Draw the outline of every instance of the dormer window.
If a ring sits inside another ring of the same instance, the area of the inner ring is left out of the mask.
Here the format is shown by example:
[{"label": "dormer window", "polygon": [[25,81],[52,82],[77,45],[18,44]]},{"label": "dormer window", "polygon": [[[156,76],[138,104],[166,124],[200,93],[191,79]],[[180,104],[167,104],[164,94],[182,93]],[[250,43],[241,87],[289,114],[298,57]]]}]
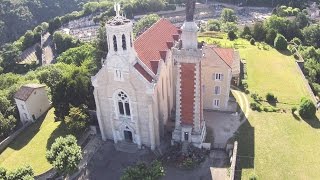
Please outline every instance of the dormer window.
[{"label": "dormer window", "polygon": [[122,38],[122,46],[123,50],[127,50],[126,39],[125,35],[123,33]]},{"label": "dormer window", "polygon": [[117,39],[115,35],[113,37],[113,42],[114,50],[116,53],[118,49],[117,44]]}]

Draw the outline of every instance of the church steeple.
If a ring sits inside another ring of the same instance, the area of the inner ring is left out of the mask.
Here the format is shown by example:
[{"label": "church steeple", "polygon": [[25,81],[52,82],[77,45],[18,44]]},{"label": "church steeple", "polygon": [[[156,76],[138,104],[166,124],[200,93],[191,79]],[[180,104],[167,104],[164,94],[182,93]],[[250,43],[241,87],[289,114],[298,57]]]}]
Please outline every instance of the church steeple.
[{"label": "church steeple", "polygon": [[116,11],[116,16],[114,17],[106,23],[106,29],[108,45],[109,51],[108,56],[117,54],[118,55],[127,55],[131,53],[133,48],[133,26],[132,22],[128,19],[121,15],[120,16],[121,7],[119,3],[115,3],[114,7],[115,13]]}]

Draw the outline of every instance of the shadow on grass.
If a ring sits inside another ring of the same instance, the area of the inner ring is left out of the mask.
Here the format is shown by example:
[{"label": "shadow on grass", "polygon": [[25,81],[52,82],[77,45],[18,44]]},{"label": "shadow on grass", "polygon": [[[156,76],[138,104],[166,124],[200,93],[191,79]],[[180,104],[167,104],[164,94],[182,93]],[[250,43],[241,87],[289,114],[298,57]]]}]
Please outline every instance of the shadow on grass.
[{"label": "shadow on grass", "polygon": [[61,122],[59,126],[53,131],[49,138],[47,142],[46,149],[48,150],[50,149],[52,144],[54,143],[55,139],[61,136],[65,137],[65,136],[69,134],[67,130],[64,122]]},{"label": "shadow on grass", "polygon": [[242,175],[242,169],[253,169],[254,167],[254,159],[255,155],[254,146],[255,141],[254,132],[254,127],[252,127],[249,121],[247,121],[243,124],[242,124],[235,135],[235,138],[238,142],[238,150],[236,167],[235,178],[240,180]]},{"label": "shadow on grass", "polygon": [[286,50],[282,51],[277,51],[286,56],[291,56],[292,54],[289,50]]},{"label": "shadow on grass", "polygon": [[28,144],[39,131],[42,124],[48,113],[48,111],[40,117],[36,122],[32,124],[23,131],[9,146],[11,148],[17,151],[21,149]]},{"label": "shadow on grass", "polygon": [[316,129],[320,129],[320,122],[318,118],[319,117],[314,116],[313,118],[304,118],[302,119],[312,127]]},{"label": "shadow on grass", "polygon": [[300,121],[301,119],[297,114],[293,113],[292,112],[293,117],[297,120]]}]

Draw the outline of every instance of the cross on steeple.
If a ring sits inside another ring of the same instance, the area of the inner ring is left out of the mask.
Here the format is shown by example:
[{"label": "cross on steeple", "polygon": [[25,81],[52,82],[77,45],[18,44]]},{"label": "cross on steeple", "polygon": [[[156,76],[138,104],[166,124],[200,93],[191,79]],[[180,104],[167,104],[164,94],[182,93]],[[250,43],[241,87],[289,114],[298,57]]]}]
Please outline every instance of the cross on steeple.
[{"label": "cross on steeple", "polygon": [[116,13],[116,16],[120,16],[120,12],[121,8],[120,3],[116,2],[114,6],[114,9]]}]

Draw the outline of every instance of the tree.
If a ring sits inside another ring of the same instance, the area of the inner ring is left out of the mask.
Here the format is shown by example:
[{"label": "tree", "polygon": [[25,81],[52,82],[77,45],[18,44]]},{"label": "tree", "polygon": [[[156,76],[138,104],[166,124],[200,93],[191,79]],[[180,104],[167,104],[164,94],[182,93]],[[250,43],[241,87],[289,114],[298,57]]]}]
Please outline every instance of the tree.
[{"label": "tree", "polygon": [[159,179],[163,176],[165,175],[163,166],[162,165],[159,161],[155,161],[149,166],[144,163],[140,163],[134,166],[127,168],[121,178],[121,180],[134,180],[138,179],[141,180],[155,180]]},{"label": "tree", "polygon": [[133,30],[135,35],[138,36],[160,19],[160,17],[156,14],[149,14],[151,15],[147,15],[143,17],[137,22],[136,22],[134,26],[134,30]]},{"label": "tree", "polygon": [[316,112],[316,108],[314,104],[311,99],[306,98],[302,98],[300,104],[299,113],[302,118],[312,118],[314,117]]},{"label": "tree", "polygon": [[78,46],[79,44],[76,39],[69,35],[65,34],[61,32],[55,32],[53,36],[53,42],[54,42],[56,46],[56,50],[58,54],[60,54],[64,52],[70,48],[72,48]]},{"label": "tree", "polygon": [[255,39],[253,38],[250,39],[250,44],[253,45],[255,45]]},{"label": "tree", "polygon": [[236,23],[230,22],[225,22],[227,23],[223,23],[221,27],[221,30],[224,32],[228,32],[232,31],[237,32],[238,31],[238,27]]},{"label": "tree", "polygon": [[59,136],[51,146],[50,151],[49,149],[46,153],[46,157],[48,161],[60,174],[65,175],[66,175],[76,170],[78,165],[82,159],[82,152],[81,147],[77,145],[77,140],[74,136],[70,135],[69,135],[64,138]]},{"label": "tree", "polygon": [[96,61],[97,68],[100,69],[102,67],[101,60],[106,57],[108,53],[108,49],[107,38],[105,26],[101,26],[98,31],[97,40],[96,40],[94,45],[96,49],[95,59]]},{"label": "tree", "polygon": [[235,22],[237,21],[237,17],[234,11],[234,10],[228,8],[224,8],[222,11],[221,16],[221,21],[226,22]]},{"label": "tree", "polygon": [[32,31],[28,30],[25,34],[23,39],[22,46],[22,51],[34,45],[35,44],[35,40],[34,33]]},{"label": "tree", "polygon": [[266,37],[265,42],[270,45],[272,46],[274,45],[274,41],[277,36],[277,34],[276,30],[272,29],[268,29],[266,35]]},{"label": "tree", "polygon": [[65,117],[64,121],[65,121],[67,128],[69,131],[75,134],[84,131],[88,123],[88,120],[89,116],[86,111],[85,108],[81,107],[82,108],[76,107],[72,107],[69,112],[69,115]]},{"label": "tree", "polygon": [[246,25],[240,35],[240,37],[244,38],[249,35],[249,36],[253,36],[252,35],[250,28],[247,26]]},{"label": "tree", "polygon": [[265,38],[266,32],[264,27],[262,23],[258,22],[257,21],[254,25],[253,32],[253,37],[254,37],[256,41],[263,41]]},{"label": "tree", "polygon": [[234,31],[229,31],[228,34],[228,38],[232,41],[238,38],[237,37],[237,36]]},{"label": "tree", "polygon": [[7,117],[5,117],[0,111],[0,138],[3,138],[7,136],[13,131],[17,124],[17,122],[15,118],[13,118],[15,117],[11,115]]},{"label": "tree", "polygon": [[309,45],[314,45],[312,46],[320,47],[320,24],[313,24],[303,29],[303,35],[306,41]]},{"label": "tree", "polygon": [[296,37],[292,39],[292,42],[299,46],[302,45],[302,41],[298,38]]},{"label": "tree", "polygon": [[207,26],[207,30],[210,31],[220,31],[221,29],[221,25],[220,21],[211,19],[209,21],[208,19]]},{"label": "tree", "polygon": [[55,17],[53,21],[49,21],[49,25],[48,30],[50,34],[53,34],[56,30],[60,28],[62,24],[61,21],[60,17]]},{"label": "tree", "polygon": [[309,20],[307,16],[308,15],[306,15],[303,13],[298,13],[294,21],[300,29],[302,29],[307,26],[308,26],[309,22]]},{"label": "tree", "polygon": [[12,72],[16,64],[20,59],[19,55],[20,57],[21,52],[15,45],[11,44],[5,44],[2,49],[1,58],[2,58],[1,65],[3,67],[3,71],[6,73],[8,72]]},{"label": "tree", "polygon": [[287,45],[288,45],[287,41],[283,35],[280,34],[279,33],[275,39],[274,43],[274,47],[278,50],[287,50]]},{"label": "tree", "polygon": [[[34,180],[34,172],[31,166],[24,166],[26,167],[21,167],[15,170],[16,171],[6,172],[6,177],[3,179],[8,180]],[[0,176],[1,178],[1,174]]]}]

